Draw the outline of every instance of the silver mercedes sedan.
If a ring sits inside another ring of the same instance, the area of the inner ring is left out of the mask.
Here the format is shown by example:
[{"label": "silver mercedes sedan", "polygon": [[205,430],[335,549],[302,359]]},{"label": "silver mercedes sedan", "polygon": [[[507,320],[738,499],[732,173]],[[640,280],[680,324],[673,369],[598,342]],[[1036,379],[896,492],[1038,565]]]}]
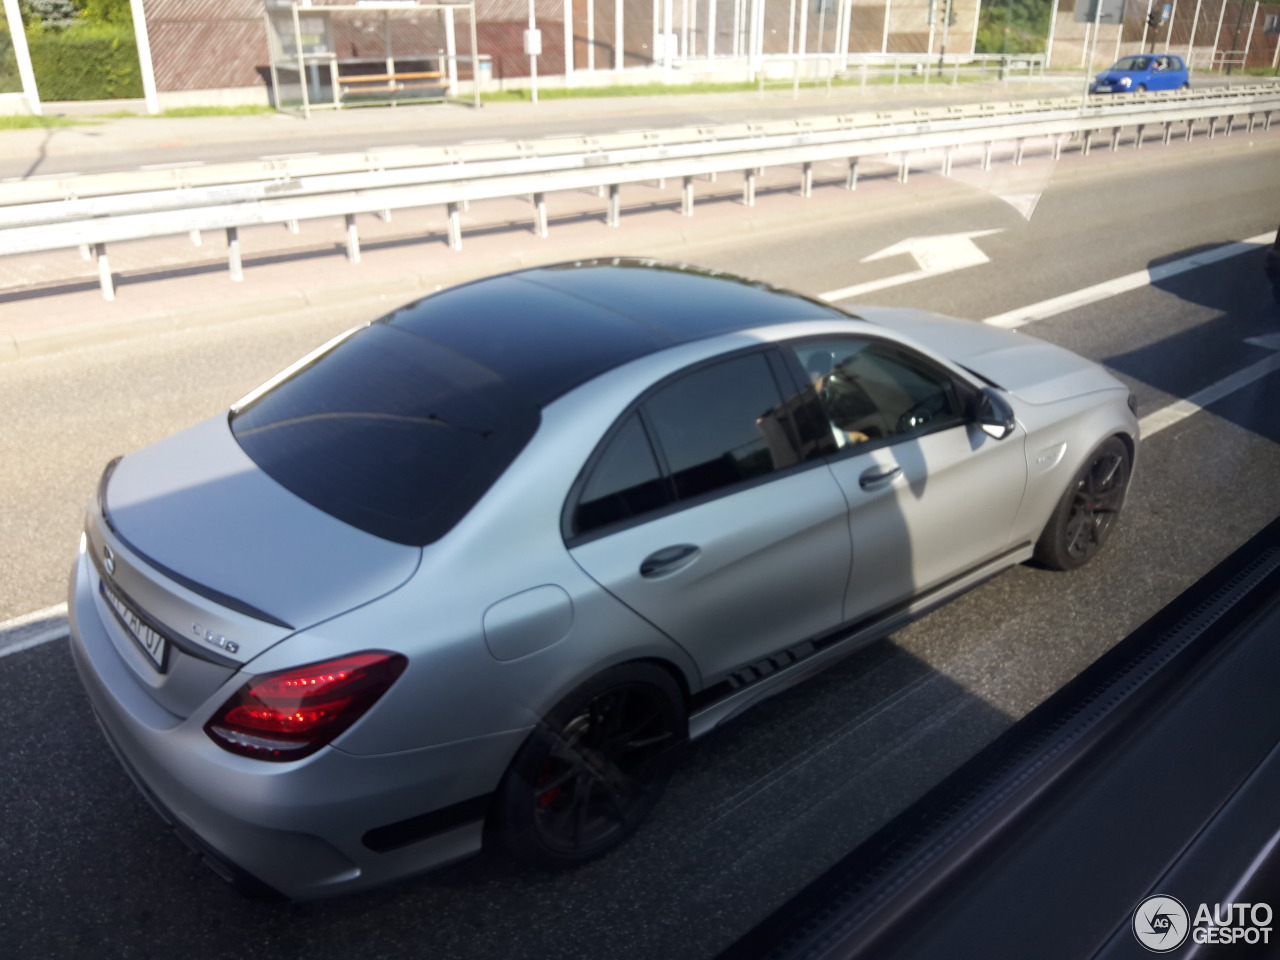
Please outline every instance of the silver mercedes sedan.
[{"label": "silver mercedes sedan", "polygon": [[248,890],[305,900],[363,889],[471,855],[490,837],[524,860],[566,867],[602,854],[631,833],[656,803],[682,744],[1010,566],[1029,560],[1064,570],[1086,563],[1114,530],[1134,465],[1139,430],[1130,391],[1096,364],[1029,336],[910,310],[869,310],[855,317],[825,303],[709,270],[645,260],[601,260],[525,270],[444,290],[334,339],[217,416],[108,465],[90,509],[70,585],[73,659],[108,742],[160,815],[220,874]]}]

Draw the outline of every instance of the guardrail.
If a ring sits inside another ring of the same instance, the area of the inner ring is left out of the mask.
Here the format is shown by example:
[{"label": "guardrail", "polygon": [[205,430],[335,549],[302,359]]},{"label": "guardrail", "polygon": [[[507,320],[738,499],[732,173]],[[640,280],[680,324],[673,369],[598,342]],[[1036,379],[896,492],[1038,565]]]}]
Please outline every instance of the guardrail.
[{"label": "guardrail", "polygon": [[[1269,130],[1273,113],[1280,109],[1280,85],[1263,84],[1186,94],[1162,93],[1103,100],[1062,99],[930,108],[584,137],[377,152],[221,165],[159,172],[173,184],[167,189],[142,189],[144,183],[155,184],[155,172],[97,175],[73,180],[1,185],[0,256],[88,246],[96,253],[104,298],[115,298],[106,244],[217,229],[226,230],[231,277],[242,278],[238,233],[240,227],[342,216],[346,220],[348,257],[360,260],[356,215],[435,205],[447,206],[450,247],[461,247],[460,210],[463,202],[532,195],[537,233],[547,235],[546,192],[606,188],[608,196],[606,223],[619,224],[623,184],[680,178],[683,213],[693,215],[695,177],[741,171],[744,203],[753,205],[757,171],[767,167],[800,165],[803,197],[811,193],[813,163],[832,160],[848,161],[847,187],[854,189],[861,157],[897,155],[900,181],[908,180],[913,153],[944,149],[943,173],[948,175],[956,148],[984,143],[983,168],[989,168],[995,142],[1015,141],[1013,163],[1020,163],[1027,140],[1049,139],[1056,158],[1069,136],[1079,135],[1086,156],[1098,131],[1111,131],[1111,149],[1117,149],[1124,129],[1137,128],[1136,145],[1141,146],[1147,127],[1162,126],[1165,145],[1180,122],[1190,140],[1198,123],[1207,119],[1210,138],[1224,119],[1228,135],[1237,117],[1246,116],[1250,132],[1259,121]],[[23,192],[33,198],[68,189],[102,193],[14,203]]]}]

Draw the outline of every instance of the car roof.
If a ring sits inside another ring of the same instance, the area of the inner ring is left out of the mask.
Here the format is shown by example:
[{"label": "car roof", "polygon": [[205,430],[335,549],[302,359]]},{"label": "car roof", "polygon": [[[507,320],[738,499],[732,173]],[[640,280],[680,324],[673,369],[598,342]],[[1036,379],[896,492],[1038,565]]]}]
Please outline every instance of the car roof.
[{"label": "car roof", "polygon": [[415,334],[485,367],[540,408],[587,380],[624,363],[677,344],[779,323],[852,318],[831,305],[770,285],[688,265],[634,258],[610,258],[558,264],[499,275],[445,290],[402,307],[378,321]]}]

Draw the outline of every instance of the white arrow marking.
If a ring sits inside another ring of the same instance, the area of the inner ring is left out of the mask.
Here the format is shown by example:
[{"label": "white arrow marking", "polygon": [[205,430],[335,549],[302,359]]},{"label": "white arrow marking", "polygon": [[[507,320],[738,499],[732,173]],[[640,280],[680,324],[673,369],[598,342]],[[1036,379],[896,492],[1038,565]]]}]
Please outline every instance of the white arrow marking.
[{"label": "white arrow marking", "polygon": [[973,242],[973,238],[1004,232],[999,228],[936,236],[908,238],[863,258],[861,262],[865,263],[909,253],[919,266],[918,270],[819,294],[820,298],[830,301],[847,299],[877,290],[990,262],[988,256]]},{"label": "white arrow marking", "polygon": [[1273,242],[1274,234],[1268,233],[1218,247],[1183,258],[1142,270],[1040,302],[986,318],[983,323],[1007,329],[1013,329],[1130,291],[1149,285],[1193,269],[1246,253]]},{"label": "white arrow marking", "polygon": [[[1280,369],[1280,351],[1277,352],[1185,398],[1146,416],[1140,422],[1140,435],[1144,440],[1166,428],[1182,421],[1227,396]],[[1280,350],[1280,334],[1270,334],[1248,339],[1244,342],[1276,351]]]}]

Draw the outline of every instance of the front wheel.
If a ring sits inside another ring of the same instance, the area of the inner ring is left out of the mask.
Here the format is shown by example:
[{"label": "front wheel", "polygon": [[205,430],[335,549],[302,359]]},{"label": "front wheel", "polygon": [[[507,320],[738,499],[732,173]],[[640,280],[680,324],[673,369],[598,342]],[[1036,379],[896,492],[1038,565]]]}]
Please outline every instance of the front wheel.
[{"label": "front wheel", "polygon": [[599,856],[625,839],[648,815],[666,786],[679,748],[687,738],[687,717],[680,688],[667,671],[653,664],[637,663],[611,668],[574,690],[540,723],[522,747],[500,785],[496,800],[497,830],[506,848],[519,859],[543,867],[572,867]]},{"label": "front wheel", "polygon": [[1101,549],[1115,526],[1124,502],[1130,477],[1131,460],[1127,446],[1117,437],[1112,437],[1095,450],[1073,479],[1046,526],[1035,548],[1034,558],[1044,565],[1057,570],[1071,570],[1084,565]]},{"label": "front wheel", "polygon": [[1143,84],[1139,84],[1135,89],[1135,93],[1143,93],[1147,92],[1147,87]]}]

